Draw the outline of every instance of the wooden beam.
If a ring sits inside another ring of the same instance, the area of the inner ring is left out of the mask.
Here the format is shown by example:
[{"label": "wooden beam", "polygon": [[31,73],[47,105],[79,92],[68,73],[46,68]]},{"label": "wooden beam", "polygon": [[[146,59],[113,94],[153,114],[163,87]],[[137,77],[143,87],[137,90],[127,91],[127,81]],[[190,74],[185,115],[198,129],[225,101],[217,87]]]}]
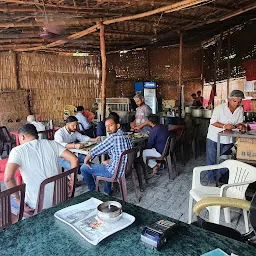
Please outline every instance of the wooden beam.
[{"label": "wooden beam", "polygon": [[248,5],[243,8],[243,10],[241,9],[238,11],[236,11],[227,15],[225,14],[224,16],[212,19],[209,19],[202,23],[193,24],[182,27],[182,30],[189,30],[195,28],[196,28],[209,24],[219,21],[223,21],[236,16],[240,14],[256,8],[256,3],[251,3],[253,4]]},{"label": "wooden beam", "polygon": [[248,11],[252,10],[256,8],[256,4],[255,2],[242,8],[238,10],[237,10],[230,14],[225,16],[224,17],[220,19],[220,21],[224,21],[225,20],[233,17]]},{"label": "wooden beam", "polygon": [[50,7],[68,9],[75,9],[73,10],[80,9],[87,9],[83,7],[75,7],[72,5],[66,5],[52,4],[36,1],[29,1],[13,0],[0,0],[0,2],[8,3],[12,3],[21,5],[34,6]]},{"label": "wooden beam", "polygon": [[[7,27],[11,28],[28,27],[41,27],[46,25],[47,23],[48,22],[42,21],[35,21],[33,22],[14,23],[0,23],[0,27],[6,28]],[[53,22],[52,23],[54,23],[54,25],[65,26],[76,25],[80,25],[91,24],[96,22],[100,19],[96,19],[87,19],[67,20],[65,21],[57,20]],[[51,22],[48,23],[50,23],[51,25]]]},{"label": "wooden beam", "polygon": [[3,43],[26,43],[24,42],[31,43],[40,43],[49,42],[53,41],[53,39],[49,39],[33,38],[17,38],[15,39],[0,39],[0,44]]},{"label": "wooden beam", "polygon": [[[152,35],[148,35],[144,33],[144,34],[131,33],[115,32],[105,32],[105,37],[111,37],[111,36],[115,37],[119,36],[117,37],[125,37],[138,38],[142,38],[149,39],[153,36]],[[98,37],[100,33],[98,32],[94,32],[93,35],[98,35]]]},{"label": "wooden beam", "polygon": [[[103,25],[107,25],[120,22],[138,19],[161,13],[168,11],[174,12],[189,7],[199,4],[200,3],[207,2],[210,0],[184,0],[173,4],[150,11],[130,16],[112,19],[103,21],[102,23]],[[54,43],[43,46],[33,48],[23,49],[19,49],[20,51],[24,51],[39,50],[62,45],[71,40],[75,39],[80,38],[88,34],[95,32],[100,26],[101,25],[97,24],[83,31],[79,32],[67,37],[67,38],[63,40],[58,40],[55,45]]]},{"label": "wooden beam", "polygon": [[23,45],[17,44],[19,45],[15,44],[11,44],[9,45],[2,45],[0,46],[0,50],[13,50],[15,51],[19,49],[20,47],[24,47],[25,49],[28,48],[38,47],[38,46],[42,44],[21,44]]},{"label": "wooden beam", "polygon": [[104,29],[104,25],[101,24],[100,27],[100,49],[101,53],[102,69],[102,78],[101,95],[101,116],[102,120],[104,120],[106,116],[106,53],[105,46]]}]

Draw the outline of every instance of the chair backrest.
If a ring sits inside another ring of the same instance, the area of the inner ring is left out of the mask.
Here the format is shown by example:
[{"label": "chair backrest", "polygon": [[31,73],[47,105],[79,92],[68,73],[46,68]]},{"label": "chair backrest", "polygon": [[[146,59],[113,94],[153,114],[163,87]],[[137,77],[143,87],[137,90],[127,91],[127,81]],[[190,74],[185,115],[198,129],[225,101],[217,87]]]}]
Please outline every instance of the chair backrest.
[{"label": "chair backrest", "polygon": [[136,151],[136,149],[134,148],[126,150],[121,154],[120,159],[118,165],[114,174],[113,177],[115,176],[116,178],[119,177],[119,173],[120,173],[123,161],[126,161],[125,170],[125,174],[127,177],[130,173],[134,164],[135,157]]},{"label": "chair backrest", "polygon": [[72,185],[72,189],[70,197],[71,198],[74,196],[76,179],[77,179],[77,173],[78,169],[77,167],[59,174],[49,178],[45,179],[40,185],[37,204],[34,214],[39,212],[42,211],[44,204],[45,190],[45,186],[48,184],[53,182],[54,184],[53,196],[52,201],[52,206],[54,206],[63,202],[69,199],[69,193],[68,180],[68,176],[74,174],[74,180],[73,178],[74,183],[70,185]]},{"label": "chair backrest", "polygon": [[47,130],[43,130],[45,131],[38,131],[38,138],[41,139],[48,139],[48,134]]},{"label": "chair backrest", "polygon": [[168,136],[163,152],[161,157],[165,157],[169,155],[174,149],[176,141],[176,134],[171,134],[173,135]]},{"label": "chair backrest", "polygon": [[12,224],[12,220],[11,205],[10,198],[11,194],[18,192],[20,192],[20,203],[19,216],[18,220],[21,220],[23,216],[24,208],[25,189],[26,185],[25,184],[21,184],[21,185],[13,187],[13,188],[0,192],[0,228],[6,227]]},{"label": "chair backrest", "polygon": [[12,140],[12,138],[9,132],[6,127],[7,126],[0,126],[0,136],[2,141],[3,139],[3,142],[11,142]]},{"label": "chair backrest", "polygon": [[[254,167],[248,164],[235,160],[229,159],[231,160],[227,160],[220,164],[224,167],[229,169],[229,177],[228,184],[245,182],[248,181],[256,181],[256,167]],[[239,198],[244,197],[245,192],[249,184],[246,184],[248,185],[237,186],[229,188],[226,195],[227,195],[228,197],[231,192],[233,197],[235,195]]]}]

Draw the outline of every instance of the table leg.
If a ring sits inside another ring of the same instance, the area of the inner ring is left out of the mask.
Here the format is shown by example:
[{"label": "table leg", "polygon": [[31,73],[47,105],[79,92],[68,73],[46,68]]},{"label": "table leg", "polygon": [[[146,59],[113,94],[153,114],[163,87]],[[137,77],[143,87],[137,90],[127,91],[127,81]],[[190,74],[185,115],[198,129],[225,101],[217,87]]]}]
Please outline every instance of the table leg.
[{"label": "table leg", "polygon": [[216,164],[219,164],[220,160],[220,136],[218,133],[217,144],[217,151],[216,160]]},{"label": "table leg", "polygon": [[[220,162],[220,134],[218,134],[217,143],[217,148],[216,163],[219,164]],[[218,184],[220,176],[220,171],[218,168],[216,171],[216,186],[218,186]]]}]

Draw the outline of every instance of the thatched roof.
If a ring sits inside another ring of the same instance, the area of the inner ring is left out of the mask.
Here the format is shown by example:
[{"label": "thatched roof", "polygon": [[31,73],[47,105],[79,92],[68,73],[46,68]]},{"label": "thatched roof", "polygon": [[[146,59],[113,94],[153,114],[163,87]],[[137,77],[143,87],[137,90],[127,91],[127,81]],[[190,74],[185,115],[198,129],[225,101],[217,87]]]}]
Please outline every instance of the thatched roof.
[{"label": "thatched roof", "polygon": [[31,51],[59,51],[98,52],[100,47],[99,38],[99,27],[105,23],[105,39],[107,52],[156,45],[169,45],[179,43],[179,31],[183,32],[184,43],[198,43],[218,33],[222,30],[226,30],[254,19],[256,12],[256,2],[249,0],[186,0],[182,1],[172,0],[52,0],[28,0],[24,1],[14,0],[0,0],[0,50]]}]

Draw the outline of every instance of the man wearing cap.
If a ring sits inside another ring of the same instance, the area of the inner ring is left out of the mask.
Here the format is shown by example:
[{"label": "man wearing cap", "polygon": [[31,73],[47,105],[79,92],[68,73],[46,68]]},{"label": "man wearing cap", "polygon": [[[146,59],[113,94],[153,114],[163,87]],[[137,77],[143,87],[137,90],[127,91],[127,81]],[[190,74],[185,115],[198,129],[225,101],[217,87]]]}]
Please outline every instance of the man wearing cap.
[{"label": "man wearing cap", "polygon": [[[207,165],[212,165],[216,164],[217,150],[217,143],[218,133],[224,130],[231,130],[235,128],[242,130],[246,130],[245,124],[242,124],[243,120],[243,110],[242,106],[240,106],[244,97],[244,93],[239,90],[233,90],[229,96],[228,103],[224,103],[216,107],[213,112],[208,130],[206,144],[206,161]],[[220,155],[222,155],[233,147],[233,141],[231,137],[222,136],[220,139]],[[213,170],[208,170],[208,180],[212,181],[216,180],[216,172]],[[228,169],[221,169],[219,174],[223,175]]]},{"label": "man wearing cap", "polygon": [[148,116],[152,114],[152,112],[151,108],[147,105],[145,103],[143,95],[139,94],[136,94],[133,99],[138,107],[136,110],[135,120],[134,121],[130,123],[131,128],[140,133],[145,134],[152,129],[150,128],[152,127],[148,126],[147,120],[148,122]]}]

